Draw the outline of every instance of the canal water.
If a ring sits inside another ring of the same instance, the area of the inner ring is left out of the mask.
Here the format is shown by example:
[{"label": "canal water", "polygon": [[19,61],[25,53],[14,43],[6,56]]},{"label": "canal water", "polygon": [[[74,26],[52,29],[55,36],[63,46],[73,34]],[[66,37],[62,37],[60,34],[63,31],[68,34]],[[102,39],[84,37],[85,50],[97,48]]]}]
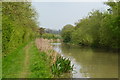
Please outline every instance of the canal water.
[{"label": "canal water", "polygon": [[62,56],[68,58],[72,61],[71,64],[71,65],[74,64],[74,71],[73,69],[72,73],[67,73],[62,76],[67,78],[70,78],[68,77],[75,78],[118,78],[118,53],[108,51],[101,49],[94,49],[89,47],[85,47],[71,46],[66,44],[56,43],[52,43],[54,50],[60,54]]}]

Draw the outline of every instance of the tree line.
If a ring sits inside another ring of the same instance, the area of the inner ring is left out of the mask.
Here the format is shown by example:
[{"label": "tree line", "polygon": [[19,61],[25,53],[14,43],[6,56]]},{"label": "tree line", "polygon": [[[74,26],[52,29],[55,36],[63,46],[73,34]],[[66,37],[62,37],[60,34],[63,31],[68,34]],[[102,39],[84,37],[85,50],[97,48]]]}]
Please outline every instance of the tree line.
[{"label": "tree line", "polygon": [[38,27],[36,19],[36,15],[37,15],[35,11],[32,7],[30,2],[3,2],[2,5],[2,48],[3,54],[6,54],[12,52],[19,47],[19,46],[24,44],[35,38],[35,35],[37,35],[37,31]]},{"label": "tree line", "polygon": [[68,43],[76,44],[79,45],[83,45],[97,47],[102,47],[116,49],[120,49],[120,1],[118,2],[105,2],[104,4],[109,6],[110,7],[107,11],[101,12],[98,10],[93,11],[89,13],[89,15],[85,18],[82,19],[75,23],[75,26],[68,24],[64,26],[62,30],[61,35],[63,39],[63,42]]}]

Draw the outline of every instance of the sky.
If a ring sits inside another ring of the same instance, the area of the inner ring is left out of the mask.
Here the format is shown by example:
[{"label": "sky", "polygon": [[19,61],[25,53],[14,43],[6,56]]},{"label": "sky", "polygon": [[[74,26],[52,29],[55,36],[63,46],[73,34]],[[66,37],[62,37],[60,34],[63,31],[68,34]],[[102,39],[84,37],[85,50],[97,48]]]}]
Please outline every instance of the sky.
[{"label": "sky", "polygon": [[37,11],[38,15],[38,20],[40,28],[41,27],[57,30],[64,28],[62,27],[68,24],[70,24],[74,25],[74,23],[81,19],[86,17],[90,11],[91,12],[93,10],[97,10],[104,11],[109,7],[104,4],[102,3],[104,2],[32,2],[32,4],[33,8]]}]

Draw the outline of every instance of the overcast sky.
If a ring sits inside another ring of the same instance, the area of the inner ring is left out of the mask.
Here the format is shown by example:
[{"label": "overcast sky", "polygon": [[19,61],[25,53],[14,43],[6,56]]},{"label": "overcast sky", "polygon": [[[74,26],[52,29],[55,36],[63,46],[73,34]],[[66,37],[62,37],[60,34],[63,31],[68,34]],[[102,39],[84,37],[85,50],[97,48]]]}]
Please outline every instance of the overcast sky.
[{"label": "overcast sky", "polygon": [[83,18],[87,16],[90,11],[98,9],[101,11],[103,11],[107,9],[108,8],[107,6],[102,3],[104,2],[32,2],[33,7],[35,8],[37,12],[39,17],[38,18],[38,22],[40,23],[39,26],[41,27],[53,29],[57,29],[55,30],[62,29],[66,24],[70,24],[74,25],[74,23]]}]

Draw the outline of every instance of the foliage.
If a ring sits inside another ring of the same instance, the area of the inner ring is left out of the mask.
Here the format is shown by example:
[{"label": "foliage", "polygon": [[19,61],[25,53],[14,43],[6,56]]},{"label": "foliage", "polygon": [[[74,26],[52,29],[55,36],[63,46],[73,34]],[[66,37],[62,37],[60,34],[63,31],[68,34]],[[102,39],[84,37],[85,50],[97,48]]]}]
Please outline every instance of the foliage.
[{"label": "foliage", "polygon": [[41,36],[43,36],[41,35],[45,33],[45,28],[39,28],[38,31],[40,35]]},{"label": "foliage", "polygon": [[75,23],[75,27],[72,28],[69,24],[67,27],[65,25],[64,28],[62,30],[62,34],[61,34],[63,38],[63,42],[67,43],[67,42],[79,45],[87,45],[97,47],[103,47],[115,49],[120,49],[120,26],[119,28],[120,24],[120,14],[119,16],[120,11],[118,10],[120,6],[120,2],[106,2],[105,4],[111,7],[110,8],[110,9],[107,10],[109,11],[101,12],[98,10],[93,11],[89,13],[89,14],[86,18],[82,19]]},{"label": "foliage", "polygon": [[52,34],[48,33],[44,33],[43,35],[42,33],[42,37],[45,39],[60,39],[60,35]]},{"label": "foliage", "polygon": [[72,25],[68,24],[67,26],[66,24],[62,30],[61,34],[63,39],[64,40],[62,41],[67,43],[71,41],[71,34],[74,28]]},{"label": "foliage", "polygon": [[73,64],[71,67],[71,61],[69,59],[65,58],[64,58],[60,56],[59,58],[58,56],[56,61],[52,66],[52,73],[56,76],[58,76],[63,73],[68,72],[71,70],[73,70]]},{"label": "foliage", "polygon": [[2,47],[3,45],[2,50],[4,55],[5,54],[10,53],[16,49],[21,45],[33,39],[34,39],[34,37],[36,33],[35,28],[37,28],[37,23],[35,19],[36,19],[36,13],[32,7],[31,8],[31,3],[27,2],[18,2],[20,3],[14,2],[3,2],[2,5],[2,14],[3,12],[2,19],[2,40],[3,42]]},{"label": "foliage", "polygon": [[56,34],[60,34],[61,30],[57,30],[49,29],[45,29],[46,34],[47,33]]}]

